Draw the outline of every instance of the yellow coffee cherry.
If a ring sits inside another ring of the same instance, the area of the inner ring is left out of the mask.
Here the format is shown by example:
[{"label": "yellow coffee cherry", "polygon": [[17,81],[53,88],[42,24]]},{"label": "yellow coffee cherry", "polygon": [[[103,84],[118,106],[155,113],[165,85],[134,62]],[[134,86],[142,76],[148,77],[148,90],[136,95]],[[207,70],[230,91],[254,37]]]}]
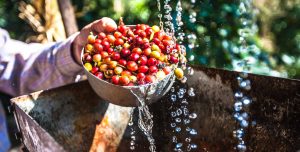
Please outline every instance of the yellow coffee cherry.
[{"label": "yellow coffee cherry", "polygon": [[174,72],[175,76],[179,79],[182,79],[184,75],[184,73],[182,69],[180,68],[176,68]]},{"label": "yellow coffee cherry", "polygon": [[85,63],[84,66],[85,67],[87,71],[91,71],[92,70],[92,66],[91,63]]}]

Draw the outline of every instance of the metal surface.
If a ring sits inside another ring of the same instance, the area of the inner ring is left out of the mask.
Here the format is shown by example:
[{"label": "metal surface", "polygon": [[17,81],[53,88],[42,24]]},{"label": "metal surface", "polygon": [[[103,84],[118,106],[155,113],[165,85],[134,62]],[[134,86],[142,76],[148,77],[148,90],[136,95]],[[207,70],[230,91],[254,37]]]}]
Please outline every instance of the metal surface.
[{"label": "metal surface", "polygon": [[97,78],[97,77],[92,74],[85,69],[85,73],[90,84],[94,91],[101,97],[105,100],[117,105],[126,106],[130,106],[132,107],[140,105],[140,101],[143,101],[148,105],[158,100],[166,94],[169,90],[174,82],[174,74],[172,73],[168,75],[162,80],[156,83],[148,84],[140,86],[118,86]]},{"label": "metal surface", "polygon": [[[45,151],[46,147],[57,148],[52,151],[63,151],[60,147],[67,151],[117,151],[124,152],[129,151],[130,139],[130,132],[127,125],[131,108],[127,107],[122,107],[106,103],[95,94],[87,81],[59,88],[12,99],[16,109],[15,114],[21,130],[23,141],[30,151]],[[249,75],[252,85],[252,89],[246,93],[253,98],[253,102],[249,110],[250,118],[258,123],[254,126],[250,126],[246,132],[245,141],[248,147],[248,151],[271,152],[294,152],[300,150],[300,81],[294,80],[254,75]],[[236,78],[239,73],[223,70],[199,67],[194,67],[195,72],[194,75],[188,78],[188,82],[185,84],[176,83],[174,86],[178,89],[180,87],[195,87],[196,97],[191,97],[185,96],[188,100],[188,106],[191,112],[197,112],[198,118],[192,121],[190,127],[194,128],[198,131],[198,135],[192,137],[192,141],[198,145],[197,151],[206,151],[219,152],[234,151],[233,147],[236,143],[235,139],[232,135],[232,131],[237,127],[232,115],[234,99],[233,94],[238,88]],[[173,151],[174,145],[171,141],[171,137],[175,134],[170,127],[171,118],[169,109],[171,105],[169,93],[159,101],[150,105],[150,111],[152,111],[154,116],[154,122],[153,135],[156,141],[157,150],[164,152]],[[148,151],[149,144],[146,138],[137,128],[136,119],[135,124],[137,142],[136,151]],[[188,135],[183,132],[177,135],[179,140],[184,140]],[[180,106],[178,101],[174,106]]]}]

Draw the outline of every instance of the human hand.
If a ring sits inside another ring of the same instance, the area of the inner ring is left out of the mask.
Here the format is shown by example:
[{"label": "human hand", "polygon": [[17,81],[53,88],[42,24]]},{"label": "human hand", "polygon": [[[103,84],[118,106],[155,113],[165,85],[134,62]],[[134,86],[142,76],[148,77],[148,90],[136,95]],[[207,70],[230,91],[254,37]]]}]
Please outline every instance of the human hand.
[{"label": "human hand", "polygon": [[77,63],[81,64],[81,60],[80,55],[81,57],[81,51],[87,42],[87,38],[91,31],[92,32],[98,33],[101,32],[107,32],[107,33],[115,31],[117,28],[117,24],[111,19],[106,17],[102,17],[104,18],[95,21],[87,25],[80,31],[79,35],[77,35],[72,44],[72,51],[71,49],[74,58]]}]

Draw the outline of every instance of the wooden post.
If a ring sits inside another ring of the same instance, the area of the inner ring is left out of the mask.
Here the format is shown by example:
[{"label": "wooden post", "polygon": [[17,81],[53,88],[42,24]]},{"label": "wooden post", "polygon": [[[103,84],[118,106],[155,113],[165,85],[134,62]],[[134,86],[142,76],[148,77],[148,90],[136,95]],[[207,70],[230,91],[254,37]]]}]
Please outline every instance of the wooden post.
[{"label": "wooden post", "polygon": [[58,2],[59,7],[63,21],[67,37],[78,31],[77,23],[76,21],[75,14],[73,8],[73,7],[70,0],[57,0]]}]

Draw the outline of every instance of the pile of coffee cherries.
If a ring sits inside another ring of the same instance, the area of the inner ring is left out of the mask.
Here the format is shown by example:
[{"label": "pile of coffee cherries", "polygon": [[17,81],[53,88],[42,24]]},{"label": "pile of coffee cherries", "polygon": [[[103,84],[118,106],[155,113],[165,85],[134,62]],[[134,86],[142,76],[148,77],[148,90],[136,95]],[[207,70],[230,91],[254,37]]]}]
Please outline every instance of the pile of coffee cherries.
[{"label": "pile of coffee cherries", "polygon": [[161,80],[174,71],[175,76],[179,79],[183,79],[184,74],[182,69],[177,67],[179,61],[183,56],[180,52],[180,46],[176,44],[173,38],[161,31],[159,27],[155,25],[151,27],[148,25],[142,24],[138,24],[134,27],[128,27],[123,24],[118,26],[117,30],[113,33],[108,34],[102,32],[95,35],[92,32],[87,39],[87,44],[84,46],[82,59],[85,69],[97,77],[97,78],[105,80],[116,85],[127,86],[131,86],[142,85],[156,82]]}]

